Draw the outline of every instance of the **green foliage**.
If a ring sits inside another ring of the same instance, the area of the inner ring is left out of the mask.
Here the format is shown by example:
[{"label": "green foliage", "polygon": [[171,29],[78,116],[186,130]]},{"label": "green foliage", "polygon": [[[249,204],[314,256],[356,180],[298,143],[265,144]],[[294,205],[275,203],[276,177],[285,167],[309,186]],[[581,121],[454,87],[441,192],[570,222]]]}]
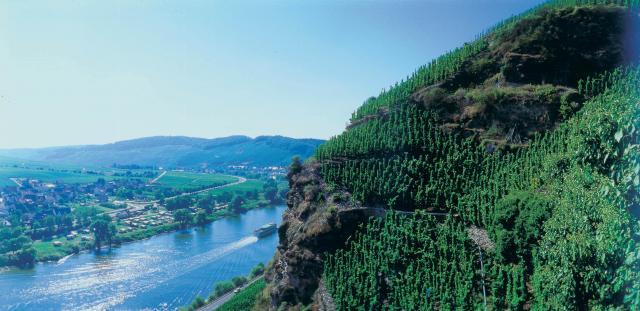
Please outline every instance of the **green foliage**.
[{"label": "green foliage", "polygon": [[209,300],[211,300],[221,296],[228,292],[229,292],[235,288],[233,282],[229,281],[223,281],[215,284],[213,293],[212,294],[209,298]]},{"label": "green foliage", "polygon": [[272,203],[277,203],[279,202],[277,181],[276,183],[276,181],[272,179],[268,179],[263,186],[263,191],[265,199]]},{"label": "green foliage", "polygon": [[169,210],[173,210],[184,209],[189,208],[192,204],[192,198],[188,196],[179,196],[177,197],[166,201],[166,208]]},{"label": "green foliage", "polygon": [[181,311],[194,311],[205,305],[206,303],[204,299],[202,297],[198,296],[189,306],[178,309]]},{"label": "green foliage", "polygon": [[238,181],[236,177],[219,174],[200,173],[179,171],[169,171],[156,182],[156,184],[162,187],[167,187],[171,189],[176,189],[180,191],[190,191],[222,185]]},{"label": "green foliage", "polygon": [[496,203],[494,218],[493,233],[496,249],[497,260],[507,263],[517,263],[524,258],[531,258],[531,247],[534,246],[543,233],[542,226],[545,221],[549,218],[551,207],[551,200],[543,194],[521,191],[516,191],[505,196],[499,199]]},{"label": "green foliage", "polygon": [[430,310],[439,305],[441,309],[470,308],[476,303],[481,290],[475,264],[478,254],[475,247],[467,237],[462,223],[450,217],[441,225],[434,218],[419,213],[414,216],[404,216],[391,212],[383,219],[372,219],[349,243],[346,250],[340,250],[326,259],[324,277],[325,283],[331,290],[333,300],[339,310],[384,310],[383,300],[387,302],[389,309],[420,310]]},{"label": "green foliage", "polygon": [[464,139],[443,131],[435,122],[435,117],[423,107],[405,103],[384,119],[375,119],[351,129],[320,146],[316,153],[316,157],[323,162],[322,173],[325,181],[337,187],[349,189],[353,196],[364,204],[385,204],[392,208],[411,210],[418,208],[443,208],[447,202],[456,203],[458,198],[452,194],[461,193],[472,186],[468,183],[474,179],[475,168],[482,164],[486,155],[483,148],[473,144],[472,140]]},{"label": "green foliage", "polygon": [[247,282],[247,278],[242,276],[237,276],[232,278],[232,283],[233,283],[235,287],[239,287],[243,285]]},{"label": "green foliage", "polygon": [[106,243],[110,248],[116,233],[116,228],[115,224],[111,222],[111,218],[106,214],[102,214],[102,215],[92,222],[90,226],[90,230],[94,233],[94,237],[95,245],[96,249],[100,249],[103,243]]},{"label": "green foliage", "polygon": [[249,278],[253,278],[262,274],[263,274],[265,267],[263,263],[262,262],[253,267],[249,275]]},{"label": "green foliage", "polygon": [[[463,228],[471,224],[486,228],[495,243],[495,249],[486,253],[488,300],[496,309],[522,309],[527,304],[536,310],[628,308],[636,306],[639,298],[639,225],[630,212],[637,208],[640,165],[639,140],[635,129],[640,128],[640,68],[620,71],[600,94],[593,94],[584,107],[554,131],[538,138],[526,148],[513,152],[485,152],[471,142],[432,128],[433,133],[429,139],[420,139],[415,128],[429,128],[426,110],[401,106],[398,112],[402,117],[391,115],[385,120],[367,122],[332,140],[318,150],[318,158],[323,160],[323,176],[333,185],[346,188],[365,204],[385,204],[390,207],[410,210],[434,207],[446,210],[459,217],[449,217],[440,226],[436,220],[422,220],[420,215],[372,220],[345,248],[329,256],[325,264],[325,280],[339,309],[384,309],[380,303],[385,300],[390,308],[412,309],[455,308],[479,308],[481,301],[478,281],[481,277],[474,248],[467,239]],[[369,126],[376,129],[378,136],[364,130]],[[421,194],[420,189],[429,189],[428,195]],[[424,197],[434,200],[423,204]]]},{"label": "green foliage", "polygon": [[248,286],[233,297],[227,302],[218,308],[217,310],[222,311],[242,311],[251,310],[255,304],[258,296],[263,291],[266,286],[264,279],[261,279]]},{"label": "green foliage", "polygon": [[302,163],[299,156],[294,156],[289,167],[289,171],[287,176],[289,180],[291,177],[292,176],[298,174],[302,169]]},{"label": "green foliage", "polygon": [[229,204],[229,208],[230,208],[232,212],[237,213],[241,213],[245,211],[245,208],[243,208],[244,199],[241,196],[235,195],[234,196]]},{"label": "green foliage", "polygon": [[0,265],[13,265],[23,267],[33,266],[36,256],[36,252],[32,245],[32,240],[28,236],[24,235],[24,229],[20,227],[14,228],[0,226]]},{"label": "green foliage", "polygon": [[[353,124],[367,117],[379,115],[397,106],[397,104],[407,100],[418,88],[444,81],[454,75],[470,58],[487,49],[491,42],[491,36],[495,36],[508,30],[517,22],[530,17],[543,10],[555,8],[559,8],[588,5],[614,5],[636,7],[640,6],[640,1],[636,0],[552,0],[543,3],[529,10],[501,22],[480,34],[475,40],[437,58],[428,64],[419,68],[407,78],[383,91],[376,97],[368,98],[352,115],[351,120]],[[476,68],[482,67],[482,64],[475,64]]]},{"label": "green foliage", "polygon": [[184,209],[179,209],[174,212],[174,220],[178,223],[181,228],[185,228],[190,224],[193,222],[194,218],[191,214],[191,213],[188,209],[182,208]]},{"label": "green foliage", "polygon": [[199,225],[203,225],[207,223],[208,222],[207,213],[206,211],[202,211],[202,210],[197,212],[193,220],[195,224]]},{"label": "green foliage", "polygon": [[[516,150],[488,150],[469,138],[445,130],[433,109],[415,105],[410,97],[420,88],[450,79],[473,56],[487,49],[490,40],[504,33],[519,21],[546,9],[600,5],[625,6],[637,11],[640,1],[604,0],[558,0],[548,2],[499,24],[472,43],[443,56],[376,97],[369,98],[353,115],[348,129],[318,148],[315,157],[321,164],[321,173],[329,188],[348,191],[362,205],[409,211],[434,210],[449,212],[445,221],[437,221],[420,214],[405,217],[393,216],[369,221],[350,241],[345,248],[327,256],[324,273],[326,284],[340,310],[406,309],[476,309],[481,307],[480,279],[487,283],[490,308],[519,310],[528,307],[535,310],[634,309],[640,305],[640,225],[635,217],[640,212],[638,190],[640,186],[640,146],[637,131],[640,127],[640,69],[635,67],[595,75],[578,82],[578,91],[563,92],[560,97],[552,86],[530,86],[541,102],[559,104],[559,119],[566,121],[550,132],[537,137],[524,148]],[[488,88],[459,92],[460,97],[473,102],[479,110],[490,108],[517,90],[508,87]],[[496,248],[485,250],[485,279],[475,257],[478,248],[468,240],[464,228],[472,225],[486,229]],[[438,86],[422,94],[436,103],[442,95]],[[472,64],[472,70],[480,71],[488,65],[480,61]]]}]

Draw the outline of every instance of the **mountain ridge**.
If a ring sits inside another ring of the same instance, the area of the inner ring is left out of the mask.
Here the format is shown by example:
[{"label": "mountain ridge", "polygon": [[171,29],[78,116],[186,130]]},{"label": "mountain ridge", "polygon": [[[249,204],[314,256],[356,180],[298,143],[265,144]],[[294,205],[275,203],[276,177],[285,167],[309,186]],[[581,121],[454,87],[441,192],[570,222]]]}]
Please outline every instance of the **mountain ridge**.
[{"label": "mountain ridge", "polygon": [[241,134],[217,138],[204,138],[184,136],[154,136],[137,138],[105,144],[80,145],[33,148],[0,149],[0,155],[21,159],[73,164],[110,165],[114,164],[123,165],[138,165],[193,168],[191,167],[219,167],[231,165],[274,166],[283,166],[289,163],[292,156],[297,155],[303,158],[310,156],[317,146],[325,140],[309,138],[298,139],[277,135],[269,136],[265,135],[252,138]]}]

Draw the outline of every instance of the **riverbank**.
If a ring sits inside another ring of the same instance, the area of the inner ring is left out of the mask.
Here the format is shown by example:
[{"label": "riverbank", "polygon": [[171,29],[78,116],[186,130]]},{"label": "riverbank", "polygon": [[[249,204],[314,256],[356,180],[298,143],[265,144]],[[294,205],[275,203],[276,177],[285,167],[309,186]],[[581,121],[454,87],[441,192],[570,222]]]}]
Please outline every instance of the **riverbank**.
[{"label": "riverbank", "polygon": [[[93,241],[84,241],[79,237],[69,240],[63,237],[58,238],[45,241],[36,241],[32,244],[36,250],[36,263],[41,262],[55,262],[67,256],[77,254],[83,251],[91,250],[95,247]],[[226,210],[221,210],[207,216],[207,221],[202,224],[192,224],[185,228],[180,228],[179,224],[175,222],[154,226],[125,233],[118,233],[115,237],[112,246],[117,247],[124,243],[134,242],[150,238],[159,234],[172,232],[178,230],[193,228],[202,226],[225,217],[241,216],[241,214],[236,214]],[[245,205],[246,211],[269,206],[264,200],[254,200],[249,202]],[[59,242],[62,244],[55,247],[54,242]]]},{"label": "riverbank", "polygon": [[278,244],[278,235],[274,234],[260,239],[253,236],[253,230],[269,222],[280,223],[286,206],[277,205],[250,210],[240,216],[224,217],[202,227],[182,229],[156,235],[146,239],[125,243],[111,250],[96,251],[83,251],[60,262],[39,263],[31,269],[7,269],[0,272],[0,290],[3,294],[1,309],[12,310],[142,310],[173,310],[190,303],[197,296],[206,297],[214,290],[217,283],[232,280],[235,276],[248,274],[258,263],[266,263],[271,259]]}]

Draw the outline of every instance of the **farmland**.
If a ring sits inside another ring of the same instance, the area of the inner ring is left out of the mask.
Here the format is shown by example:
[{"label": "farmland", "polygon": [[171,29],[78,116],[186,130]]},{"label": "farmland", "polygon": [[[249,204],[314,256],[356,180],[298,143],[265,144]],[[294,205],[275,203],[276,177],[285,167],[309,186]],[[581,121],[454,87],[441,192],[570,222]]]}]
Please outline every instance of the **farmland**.
[{"label": "farmland", "polygon": [[179,171],[168,171],[165,175],[158,179],[156,183],[158,186],[170,188],[181,191],[226,184],[237,181],[237,178],[232,176],[217,174],[210,174]]},{"label": "farmland", "polygon": [[100,178],[103,178],[107,180],[115,178],[114,177],[95,172],[88,173],[88,172],[62,170],[56,170],[51,168],[33,167],[0,167],[0,187],[17,185],[10,178],[18,178],[37,179],[46,182],[80,183],[89,183],[94,182]]}]

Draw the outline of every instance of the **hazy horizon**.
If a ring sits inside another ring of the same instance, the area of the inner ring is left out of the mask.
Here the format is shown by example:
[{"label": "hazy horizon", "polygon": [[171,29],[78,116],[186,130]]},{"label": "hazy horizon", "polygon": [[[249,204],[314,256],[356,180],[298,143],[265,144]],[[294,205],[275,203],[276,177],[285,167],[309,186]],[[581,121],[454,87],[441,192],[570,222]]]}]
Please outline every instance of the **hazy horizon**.
[{"label": "hazy horizon", "polygon": [[309,137],[292,137],[281,135],[276,134],[272,135],[255,135],[257,136],[242,135],[238,135],[231,135],[216,137],[202,137],[179,135],[156,135],[140,137],[125,138],[125,139],[115,141],[111,141],[103,143],[73,144],[75,145],[55,145],[35,147],[10,147],[6,148],[4,147],[0,147],[0,150],[8,150],[31,149],[41,149],[65,147],[76,147],[98,145],[105,145],[117,143],[127,141],[131,141],[149,138],[160,137],[169,137],[174,138],[183,137],[199,139],[205,139],[209,140],[226,138],[236,136],[245,136],[254,139],[258,137],[269,137],[280,136],[290,138],[304,140],[304,139],[323,140],[327,140],[325,139]]},{"label": "hazy horizon", "polygon": [[473,39],[479,32],[498,21],[525,10],[541,1],[461,1],[334,1],[312,2],[279,1],[268,4],[260,1],[213,2],[205,1],[121,1],[105,2],[93,1],[8,1],[0,3],[0,55],[0,115],[5,116],[0,126],[5,135],[0,143],[2,149],[98,144],[151,136],[181,136],[213,138],[234,135],[258,136],[267,135],[325,139],[342,132],[350,114],[365,100],[412,73],[415,69],[447,51]]}]

